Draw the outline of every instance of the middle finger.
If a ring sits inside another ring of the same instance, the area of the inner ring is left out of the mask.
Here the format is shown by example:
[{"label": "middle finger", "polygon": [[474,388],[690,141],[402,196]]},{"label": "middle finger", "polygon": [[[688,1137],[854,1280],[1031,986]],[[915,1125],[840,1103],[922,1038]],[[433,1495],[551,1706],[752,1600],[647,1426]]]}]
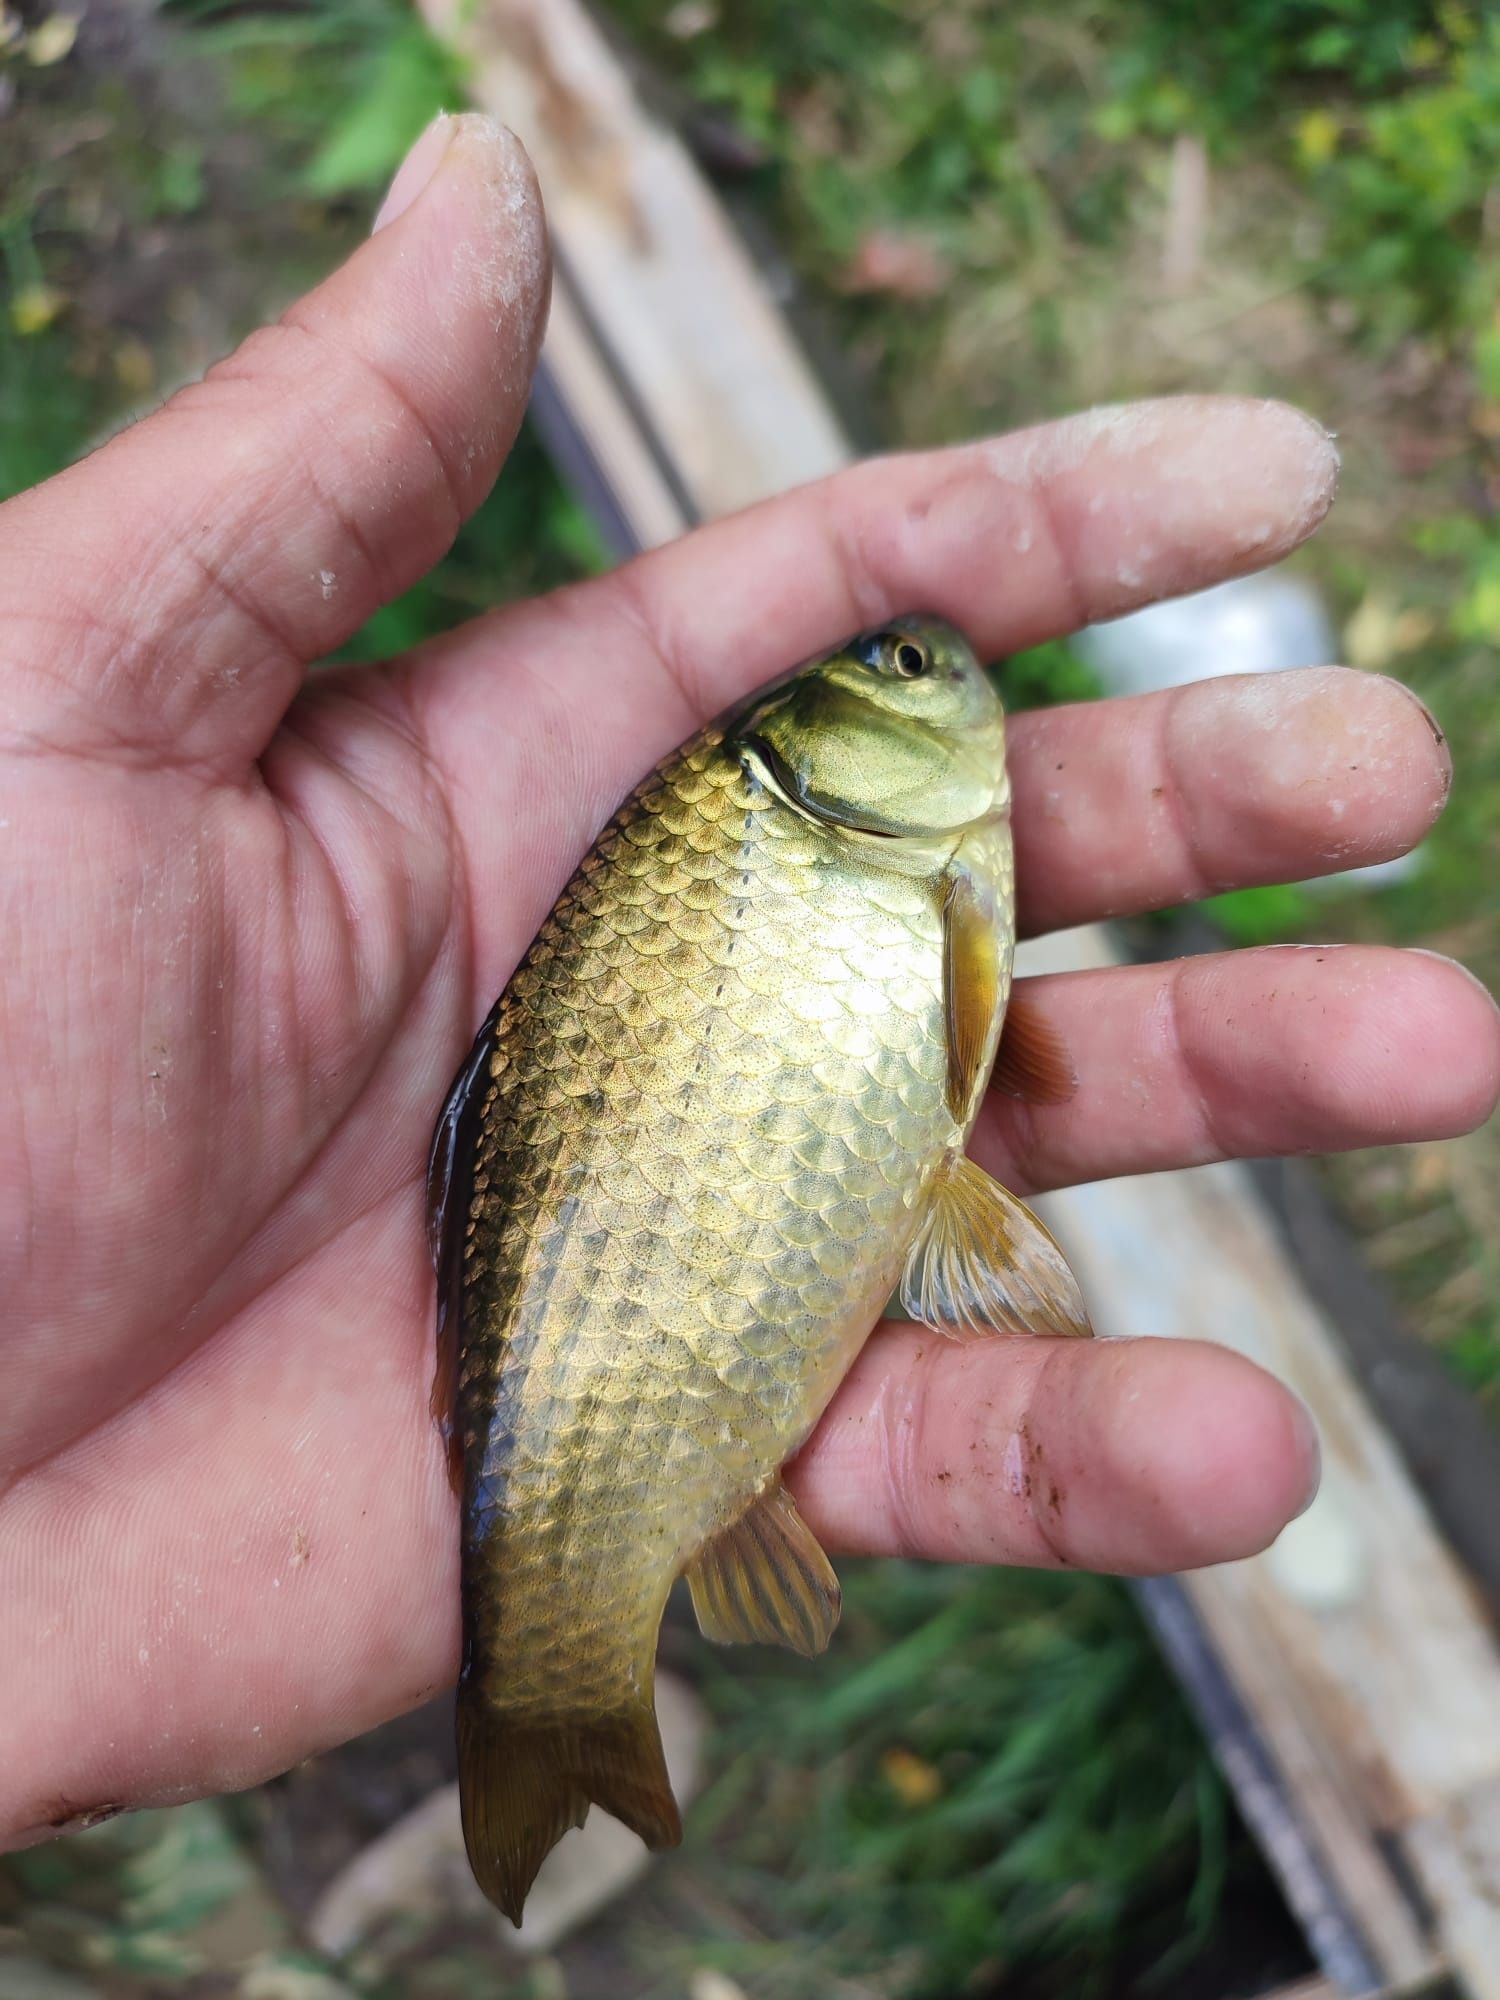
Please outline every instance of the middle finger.
[{"label": "middle finger", "polygon": [[1158,908],[1235,887],[1308,878],[1400,855],[1416,844],[1446,802],[1453,768],[1443,734],[1419,700],[1394,679],[1330,667],[1206,680],[1160,693],[1039,710],[1015,717],[1009,729],[1021,931],[1031,933]]},{"label": "middle finger", "polygon": [[1026,1104],[991,1091],[972,1140],[975,1157],[1004,1184],[1022,1192],[1234,1158],[1331,1151],[1449,1136],[1471,1129],[1490,1114],[1500,1093],[1500,1014],[1481,984],[1456,963],[1432,954],[1370,947],[1288,947],[1205,955],[1171,963],[1109,968],[1024,980],[1018,988],[1063,1039],[1078,1072],[1078,1086],[1066,1103]]}]

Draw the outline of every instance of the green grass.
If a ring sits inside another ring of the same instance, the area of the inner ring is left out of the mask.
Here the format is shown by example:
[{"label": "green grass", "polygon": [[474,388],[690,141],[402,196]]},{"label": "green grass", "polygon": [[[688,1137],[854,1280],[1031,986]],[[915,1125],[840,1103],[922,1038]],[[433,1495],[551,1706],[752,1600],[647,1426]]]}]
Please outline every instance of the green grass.
[{"label": "green grass", "polygon": [[[1084,2000],[1114,1992],[1124,1956],[1162,1976],[1191,1962],[1210,1938],[1229,1860],[1228,1806],[1211,1762],[1122,1590],[1105,1581],[888,1563],[850,1570],[844,1627],[830,1656],[812,1665],[757,1654],[710,1656],[704,1690],[720,1724],[716,1777],[692,1815],[694,1850],[714,1849],[713,1875],[766,1936],[714,1948],[705,1961],[769,1994],[814,1998],[836,1981],[877,1978],[877,1990],[936,1996],[1015,1978],[1027,1991]],[[687,1939],[680,1950],[704,1962],[703,1940]]]}]

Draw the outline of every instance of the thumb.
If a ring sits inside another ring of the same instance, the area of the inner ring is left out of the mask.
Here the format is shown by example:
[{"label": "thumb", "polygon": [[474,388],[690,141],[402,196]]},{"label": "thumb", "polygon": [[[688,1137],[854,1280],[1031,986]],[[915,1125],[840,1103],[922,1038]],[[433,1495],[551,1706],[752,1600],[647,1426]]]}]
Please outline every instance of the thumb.
[{"label": "thumb", "polygon": [[62,748],[236,768],[260,754],[307,667],[428,570],[490,488],[521,421],[545,320],[550,268],[539,193],[521,144],[494,121],[473,114],[438,119],[419,139],[394,181],[370,238],[337,273],[153,415],[59,477],[0,508],[0,729]]}]

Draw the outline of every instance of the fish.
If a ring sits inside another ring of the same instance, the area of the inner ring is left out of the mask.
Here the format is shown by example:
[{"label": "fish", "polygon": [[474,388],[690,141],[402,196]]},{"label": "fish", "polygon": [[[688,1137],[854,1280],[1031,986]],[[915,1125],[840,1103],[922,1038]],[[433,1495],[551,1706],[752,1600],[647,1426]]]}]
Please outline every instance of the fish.
[{"label": "fish", "polygon": [[965,1156],[988,1083],[1045,1100],[1073,1089],[1067,1053],[1036,1009],[1010,1011],[1015,895],[1003,704],[960,632],[926,614],[899,618],[798,667],[694,735],[639,784],[592,846],[486,1020],[444,1106],[431,1151],[428,1225],[438,1281],[438,1362],[432,1399],[461,1497],[462,1653],[456,1718],[464,1840],[480,1888],[516,1924],[543,1858],[597,1803],[657,1849],[682,1838],[652,1699],[658,1631],[672,1585],[685,1575],[700,1629],[712,1642],[776,1642],[811,1657],[827,1646],[840,1612],[838,1579],[781,1478],[894,1294],[909,1317],[959,1338],[1020,1331],[1063,1337],[1092,1331],[1077,1281],[1044,1224]]}]

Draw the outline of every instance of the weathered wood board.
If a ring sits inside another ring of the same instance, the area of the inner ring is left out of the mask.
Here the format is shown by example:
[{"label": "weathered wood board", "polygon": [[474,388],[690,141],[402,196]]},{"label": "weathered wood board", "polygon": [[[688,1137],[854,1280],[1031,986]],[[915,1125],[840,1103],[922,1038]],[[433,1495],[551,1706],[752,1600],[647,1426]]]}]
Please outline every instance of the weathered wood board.
[{"label": "weathered wood board", "polygon": [[[1500,1652],[1475,1597],[1345,1362],[1337,1338],[1289,1264],[1245,1168],[1224,1166],[1069,1190],[1045,1204],[1080,1273],[1105,1333],[1219,1339],[1262,1361],[1306,1398],[1323,1433],[1326,1471],[1322,1496],[1267,1556],[1189,1577],[1145,1600],[1199,1704],[1241,1801],[1307,1930],[1330,1996],[1411,1991],[1450,1971],[1474,2000],[1500,2000]],[[559,262],[543,399],[563,451],[623,546],[644,546],[846,463],[850,449],[768,290],[681,145],[643,112],[605,42],[577,0],[421,0],[426,16],[470,58],[474,100],[518,129],[539,168]],[[1103,964],[1115,954],[1106,933],[1090,929],[1036,948],[1031,966]]]}]

